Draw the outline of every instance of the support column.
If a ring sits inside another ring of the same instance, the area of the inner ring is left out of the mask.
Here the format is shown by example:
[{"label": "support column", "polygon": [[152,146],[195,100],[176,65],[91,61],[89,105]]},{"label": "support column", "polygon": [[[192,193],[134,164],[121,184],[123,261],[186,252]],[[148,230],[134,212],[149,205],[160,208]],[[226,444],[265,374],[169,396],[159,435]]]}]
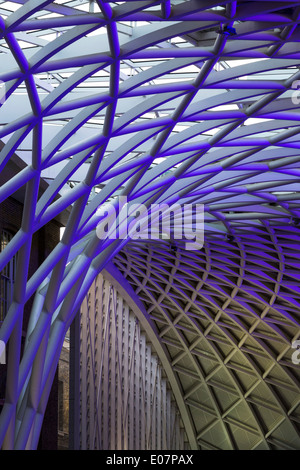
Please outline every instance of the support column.
[{"label": "support column", "polygon": [[79,425],[80,419],[79,415],[80,411],[80,314],[78,312],[73,321],[70,328],[70,374],[69,381],[70,379],[69,398],[69,408],[70,412],[69,417],[69,450],[79,450],[80,446]]}]

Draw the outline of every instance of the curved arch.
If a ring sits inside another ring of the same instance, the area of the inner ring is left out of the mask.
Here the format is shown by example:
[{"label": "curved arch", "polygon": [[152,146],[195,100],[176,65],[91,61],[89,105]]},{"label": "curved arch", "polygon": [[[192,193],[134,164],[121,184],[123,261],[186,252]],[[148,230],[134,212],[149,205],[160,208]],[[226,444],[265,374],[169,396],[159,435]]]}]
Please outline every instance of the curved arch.
[{"label": "curved arch", "polygon": [[[293,365],[286,366],[289,341],[298,337],[295,329],[299,324],[298,278],[291,284],[289,273],[294,275],[299,235],[299,121],[292,105],[293,84],[299,80],[298,25],[297,5],[261,1],[255,14],[247,2],[230,0],[225,3],[180,0],[113,3],[101,0],[57,4],[44,0],[13,0],[14,8],[8,1],[6,17],[0,19],[0,77],[5,84],[7,93],[0,106],[2,148],[0,154],[1,167],[11,178],[0,188],[1,202],[20,190],[25,195],[22,219],[17,233],[0,254],[0,266],[4,267],[18,253],[18,264],[13,299],[0,330],[0,340],[10,341],[5,405],[0,416],[0,441],[4,448],[32,446],[36,443],[62,339],[92,279],[111,262],[122,263],[134,244],[126,246],[129,240],[99,240],[96,233],[98,204],[112,203],[116,205],[119,197],[126,197],[129,203],[203,204],[205,212],[205,246],[203,252],[184,253],[179,241],[177,255],[170,254],[171,244],[165,243],[166,260],[160,259],[163,268],[157,270],[155,257],[145,242],[140,241],[140,259],[131,258],[133,265],[126,268],[152,306],[164,326],[153,334],[173,382],[193,447],[198,439],[205,448],[205,429],[191,421],[190,406],[217,419],[207,423],[211,433],[215,425],[219,426],[226,446],[236,447],[230,426],[234,423],[242,430],[241,422],[228,409],[218,410],[217,389],[220,385],[210,365],[231,382],[223,386],[236,397],[244,412],[259,400],[250,393],[258,387],[263,397],[270,396],[269,411],[279,410],[284,424],[295,429],[297,399],[287,411],[275,389],[279,382],[285,393],[293,395],[299,379]],[[49,221],[66,219],[65,232],[55,248],[31,276],[29,269],[34,237]],[[277,446],[274,429],[265,434],[256,413],[251,413],[252,424],[244,426],[266,446]],[[25,305],[36,293],[36,301],[31,312],[31,323],[34,327],[28,336],[24,354],[19,354]],[[182,397],[176,377],[191,365],[194,386]],[[243,393],[243,378],[236,384],[232,378],[241,369],[256,381]],[[207,370],[199,358],[203,352],[198,348],[201,336],[210,362]],[[168,364],[164,341],[180,353]],[[210,405],[197,399],[199,381]],[[220,365],[223,353],[230,372]],[[202,273],[201,279],[189,274],[195,269]],[[149,312],[140,305],[139,314]],[[187,304],[193,313],[186,317]],[[238,367],[230,358],[238,357]],[[177,314],[173,320],[170,305]],[[164,290],[166,278],[169,291]]]},{"label": "curved arch", "polygon": [[159,357],[163,367],[167,375],[180,412],[191,448],[192,449],[197,449],[199,448],[189,410],[187,408],[182,396],[180,385],[175,375],[166,352],[157,335],[151,319],[147,313],[144,306],[130,285],[112,263],[109,263],[102,272],[104,278],[110,281],[113,286],[115,286],[120,294],[134,312],[143,328],[147,333],[147,335]]}]

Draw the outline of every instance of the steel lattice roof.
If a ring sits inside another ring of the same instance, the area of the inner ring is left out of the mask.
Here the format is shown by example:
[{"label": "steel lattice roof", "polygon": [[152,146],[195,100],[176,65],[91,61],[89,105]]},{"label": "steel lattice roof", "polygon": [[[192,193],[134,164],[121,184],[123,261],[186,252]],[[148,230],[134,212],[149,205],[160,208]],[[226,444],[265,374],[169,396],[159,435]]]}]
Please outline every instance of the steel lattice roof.
[{"label": "steel lattice roof", "polygon": [[[291,363],[291,345],[299,336],[300,303],[299,296],[300,157],[299,152],[300,2],[294,1],[139,1],[116,2],[75,0],[71,1],[16,0],[0,2],[0,76],[2,97],[0,111],[0,169],[6,177],[0,189],[1,202],[26,188],[22,226],[0,257],[1,268],[19,251],[22,264],[17,274],[14,300],[0,330],[0,338],[6,342],[18,329],[26,301],[36,292],[39,308],[32,311],[33,340],[28,341],[19,369],[14,359],[7,365],[15,370],[7,396],[11,396],[0,418],[0,441],[8,447],[32,446],[29,420],[22,415],[20,431],[13,438],[9,430],[16,419],[16,405],[22,401],[21,389],[31,390],[32,382],[27,383],[39,346],[46,340],[46,363],[38,372],[39,392],[34,406],[43,408],[63,338],[94,277],[112,261],[140,298],[180,387],[199,448],[299,448],[299,365]],[[197,203],[205,205],[204,248],[190,252],[167,242],[98,239],[95,232],[99,219],[96,209],[105,203],[116,201],[118,196],[126,196],[131,203]],[[67,224],[61,242],[29,280],[28,261],[33,234],[50,221],[67,214]],[[12,162],[21,169],[13,176],[7,169]]]}]

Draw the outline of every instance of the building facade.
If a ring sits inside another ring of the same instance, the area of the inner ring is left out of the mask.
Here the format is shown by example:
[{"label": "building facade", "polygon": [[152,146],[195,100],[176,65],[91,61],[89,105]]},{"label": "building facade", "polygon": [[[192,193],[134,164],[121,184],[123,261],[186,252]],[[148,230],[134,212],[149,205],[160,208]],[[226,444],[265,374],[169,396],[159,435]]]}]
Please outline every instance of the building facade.
[{"label": "building facade", "polygon": [[177,450],[190,448],[175,400],[161,364],[137,318],[132,310],[109,281],[100,274],[93,283],[81,307],[80,314],[80,394],[79,398],[80,418],[78,442],[81,449],[126,450]]}]

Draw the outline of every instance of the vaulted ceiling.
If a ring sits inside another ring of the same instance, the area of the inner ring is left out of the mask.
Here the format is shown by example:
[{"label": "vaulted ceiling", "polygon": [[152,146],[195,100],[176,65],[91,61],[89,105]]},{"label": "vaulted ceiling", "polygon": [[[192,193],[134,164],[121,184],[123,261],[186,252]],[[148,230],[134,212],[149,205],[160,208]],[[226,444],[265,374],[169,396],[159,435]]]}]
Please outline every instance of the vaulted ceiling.
[{"label": "vaulted ceiling", "polygon": [[[28,380],[36,351],[44,343],[46,358],[45,369],[39,372],[40,393],[36,399],[42,415],[52,372],[63,338],[95,276],[112,261],[141,300],[182,388],[182,393],[200,448],[300,448],[299,365],[291,360],[293,342],[300,337],[299,269],[300,213],[299,95],[300,75],[300,1],[216,1],[177,0],[108,2],[104,0],[13,1],[0,1],[0,78],[1,82],[0,136],[3,146],[0,153],[0,169],[4,171],[12,161],[21,168],[0,187],[0,202],[26,187],[22,227],[0,256],[1,268],[19,251],[21,267],[16,282],[17,295],[0,330],[0,338],[7,342],[22,317],[23,306],[36,291],[40,310],[32,312],[33,339],[27,343],[20,370],[15,368],[16,379],[11,382],[15,403],[0,418],[0,443],[5,439],[7,447],[32,445],[28,422],[14,437],[8,430],[14,421],[21,388],[34,386]],[[96,228],[101,218],[97,208],[109,203],[117,209],[119,196],[127,197],[127,202],[149,206],[153,203],[203,204],[204,216],[204,244],[200,250],[186,250],[180,241],[97,238]],[[63,213],[69,214],[62,240],[30,280],[27,261],[33,234]],[[52,326],[46,339],[36,325],[48,326]]]},{"label": "vaulted ceiling", "polygon": [[163,346],[168,359],[180,384],[181,392],[195,430],[196,438],[201,449],[299,449],[299,414],[300,408],[299,385],[299,367],[291,362],[291,343],[299,334],[299,270],[295,265],[295,256],[300,257],[294,230],[283,234],[290,237],[289,249],[285,245],[281,231],[265,227],[251,237],[244,236],[237,242],[217,242],[206,240],[203,249],[197,252],[190,252],[179,248],[174,251],[159,243],[150,243],[145,246],[132,242],[116,258],[114,263],[134,289],[136,295],[141,299],[152,323],[152,327]]}]

